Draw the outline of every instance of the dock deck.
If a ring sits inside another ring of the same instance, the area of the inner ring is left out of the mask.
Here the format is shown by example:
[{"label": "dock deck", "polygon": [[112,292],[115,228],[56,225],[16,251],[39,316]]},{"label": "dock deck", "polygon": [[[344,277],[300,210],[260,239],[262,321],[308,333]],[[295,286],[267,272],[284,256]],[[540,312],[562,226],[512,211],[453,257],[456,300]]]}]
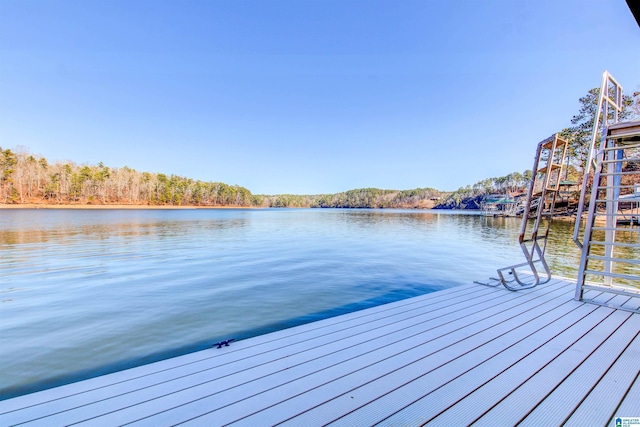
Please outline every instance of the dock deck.
[{"label": "dock deck", "polygon": [[[576,283],[554,278],[547,284],[517,293],[502,288],[468,284],[236,342],[220,349],[214,348],[0,402],[0,426],[117,425],[158,426],[173,425],[315,426],[426,425],[532,426],[555,425],[597,426],[614,425],[616,417],[640,417],[640,314],[573,300]],[[621,305],[638,303],[626,296],[589,293],[591,298],[614,299]]]}]

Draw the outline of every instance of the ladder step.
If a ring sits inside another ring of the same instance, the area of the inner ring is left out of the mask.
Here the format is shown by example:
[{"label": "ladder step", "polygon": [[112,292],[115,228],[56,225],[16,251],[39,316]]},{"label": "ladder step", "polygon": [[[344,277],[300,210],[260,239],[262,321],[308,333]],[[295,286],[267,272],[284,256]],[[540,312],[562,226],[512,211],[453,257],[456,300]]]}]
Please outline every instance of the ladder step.
[{"label": "ladder step", "polygon": [[546,173],[549,169],[553,171],[554,170],[561,169],[563,165],[555,163],[550,164],[552,165],[548,165],[538,169],[537,173]]},{"label": "ladder step", "polygon": [[555,146],[556,149],[561,148],[567,145],[567,141],[563,140],[564,139],[557,137],[559,138],[551,138],[547,140],[542,143],[542,148],[547,149],[549,149],[553,148],[554,142],[556,143]]},{"label": "ladder step", "polygon": [[[609,292],[621,295],[625,295],[631,297],[636,297],[640,296],[640,292],[632,288],[627,287],[613,286],[590,284],[585,284],[581,287],[585,290],[593,290],[601,292]],[[640,313],[640,310],[634,309],[628,309],[631,311]],[[620,308],[616,306],[612,307]]]},{"label": "ladder step", "polygon": [[638,233],[640,232],[640,228],[634,227],[633,228],[629,227],[621,228],[623,227],[592,227],[592,230],[605,231],[615,231],[625,233],[625,232],[632,233]]},{"label": "ladder step", "polygon": [[[523,263],[517,264],[506,267],[501,268],[497,269],[501,271],[504,270],[508,270],[522,267],[529,266],[529,262],[525,262]],[[542,261],[539,259],[534,259],[536,260],[532,260],[531,263],[537,263]]]},{"label": "ladder step", "polygon": [[616,273],[612,273],[600,271],[590,270],[585,270],[585,273],[588,274],[602,276],[617,278],[627,280],[635,281],[639,281],[640,280],[640,276],[636,276],[627,274]]},{"label": "ladder step", "polygon": [[540,142],[541,147],[547,149],[551,148],[556,140],[560,140],[558,137],[558,139],[556,138],[556,134],[555,134]]},{"label": "ladder step", "polygon": [[542,148],[546,149],[550,149],[552,148],[554,144],[554,140],[551,140],[547,142],[542,144]]},{"label": "ladder step", "polygon": [[610,215],[605,212],[596,212],[595,211],[594,216],[601,217],[608,217],[606,216],[617,217],[627,218],[631,215],[630,214],[624,213],[616,213],[610,214]]},{"label": "ladder step", "polygon": [[[537,241],[538,240],[543,240],[547,238],[548,237],[543,235],[542,236],[538,236],[534,239]],[[534,241],[533,239],[526,239],[521,242],[525,243],[530,243]]]},{"label": "ladder step", "polygon": [[[630,158],[619,159],[607,160],[603,160],[602,163],[605,164],[618,163],[623,161],[625,162],[629,162],[640,161],[640,157],[628,157]],[[616,148],[617,150],[620,148]]]},{"label": "ladder step", "polygon": [[633,243],[627,243],[611,242],[595,241],[593,240],[589,242],[592,245],[602,245],[602,246],[606,245],[610,245],[616,247],[622,247],[637,248],[639,244]]},{"label": "ladder step", "polygon": [[586,258],[594,260],[606,261],[610,261],[618,263],[632,264],[636,264],[640,265],[640,260],[632,259],[628,259],[612,257],[608,257],[595,255],[590,255]]},{"label": "ladder step", "polygon": [[608,173],[603,172],[599,175],[602,177],[603,176],[617,176],[632,175],[636,175],[639,173],[636,171],[624,171],[620,172],[606,172]]}]

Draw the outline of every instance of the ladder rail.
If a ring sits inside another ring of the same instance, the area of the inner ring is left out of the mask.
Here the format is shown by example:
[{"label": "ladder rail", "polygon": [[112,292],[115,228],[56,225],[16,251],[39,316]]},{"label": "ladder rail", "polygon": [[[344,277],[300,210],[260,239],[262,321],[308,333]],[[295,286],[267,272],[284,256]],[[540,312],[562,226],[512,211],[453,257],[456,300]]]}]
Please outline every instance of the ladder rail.
[{"label": "ladder rail", "polygon": [[[584,283],[585,279],[588,256],[589,256],[591,238],[594,224],[594,214],[597,202],[597,195],[590,197],[588,212],[588,216],[585,227],[583,242],[580,246],[582,248],[580,261],[578,271],[578,285],[575,292],[575,300],[581,300],[583,295],[583,288],[579,284]],[[599,182],[602,166],[600,166],[596,171],[594,175],[594,187],[591,191],[597,191],[596,182]],[[598,152],[600,162],[604,156],[604,151],[602,150]],[[604,137],[600,144],[604,145],[606,141]],[[580,218],[576,218],[576,226],[578,223]]]},{"label": "ladder rail", "polygon": [[[518,240],[522,252],[525,257],[525,262],[501,268],[497,270],[500,282],[509,290],[520,290],[534,287],[551,279],[551,272],[545,257],[551,222],[557,200],[561,180],[566,168],[567,161],[568,142],[564,140],[557,133],[538,143],[532,171],[532,178],[529,184]],[[518,274],[518,268],[529,266],[531,276],[525,281]],[[508,281],[505,272],[514,277]],[[541,226],[544,220],[546,222],[545,227]],[[535,215],[531,215],[533,209],[535,209]]]},{"label": "ladder rail", "polygon": [[[640,253],[640,242],[636,236],[640,229],[634,226],[634,209],[640,213],[640,171],[631,169],[624,172],[622,164],[639,160],[634,156],[625,156],[627,151],[637,149],[638,145],[634,140],[640,140],[639,122],[628,122],[617,125],[638,129],[626,136],[632,140],[622,140],[611,133],[606,125],[603,129],[603,136],[597,155],[594,176],[586,222],[584,237],[575,293],[575,300],[584,300],[584,289],[597,289],[604,292],[619,292],[615,289],[625,289],[636,297],[640,297],[640,278],[638,253]],[[587,284],[587,276],[599,278],[603,284]],[[604,225],[596,225],[597,218],[604,218]],[[623,206],[627,208],[631,205],[631,213],[620,210]],[[624,227],[620,219],[627,219],[629,227]],[[597,248],[597,254],[591,254],[593,248]],[[596,239],[594,231],[601,232]],[[640,225],[640,214],[637,223]],[[590,261],[596,263],[590,266]]]},{"label": "ladder rail", "polygon": [[[532,206],[533,201],[533,197],[535,189],[536,177],[534,174],[537,174],[538,167],[543,145],[551,141],[554,136],[552,136],[540,142],[537,147],[532,170],[532,175],[531,179],[529,183],[528,191],[523,214],[523,219],[521,223],[519,237],[519,243],[522,244],[524,240],[526,234],[527,222],[529,215],[530,210]],[[538,204],[542,200],[539,198]]]},{"label": "ladder rail", "polygon": [[[582,219],[582,215],[585,209],[587,194],[589,177],[592,169],[596,167],[596,144],[598,133],[598,129],[602,127],[601,140],[606,138],[606,129],[609,118],[609,107],[613,108],[613,123],[617,123],[619,114],[622,110],[622,87],[609,72],[605,70],[602,76],[597,110],[592,131],[590,145],[587,152],[587,157],[582,179],[580,196],[578,206],[576,213],[576,221],[574,226],[573,241],[580,249],[583,249],[584,235],[583,236],[583,241],[580,241],[580,234]],[[609,86],[610,82],[613,87],[615,94],[613,98],[609,95]]]},{"label": "ladder rail", "polygon": [[[589,173],[591,168],[596,166],[595,159],[595,146],[598,133],[599,123],[602,116],[602,128],[608,124],[609,116],[609,107],[613,108],[613,123],[617,123],[619,118],[619,114],[622,110],[622,87],[617,81],[606,69],[603,73],[598,102],[598,106],[592,131],[590,148],[588,152],[585,174]],[[613,99],[609,94],[609,83],[613,84],[613,89],[615,92]]]}]

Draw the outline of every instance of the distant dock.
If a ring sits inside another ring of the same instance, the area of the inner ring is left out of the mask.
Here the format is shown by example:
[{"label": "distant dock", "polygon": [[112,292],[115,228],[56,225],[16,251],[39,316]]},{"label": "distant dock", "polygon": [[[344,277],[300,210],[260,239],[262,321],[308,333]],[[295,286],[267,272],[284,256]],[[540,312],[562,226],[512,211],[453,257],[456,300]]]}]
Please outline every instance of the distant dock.
[{"label": "distant dock", "polygon": [[[122,425],[155,426],[183,425],[210,426],[234,425],[255,426],[286,425],[296,426],[451,425],[506,426],[510,425],[539,426],[545,425],[614,426],[616,417],[640,417],[640,314],[574,300],[575,283],[556,278],[529,291],[511,292],[503,288],[469,284],[299,326],[135,368],[23,396],[0,402],[0,426]],[[636,304],[630,309],[638,309],[638,299],[588,290],[590,299],[616,300],[616,305]]]}]

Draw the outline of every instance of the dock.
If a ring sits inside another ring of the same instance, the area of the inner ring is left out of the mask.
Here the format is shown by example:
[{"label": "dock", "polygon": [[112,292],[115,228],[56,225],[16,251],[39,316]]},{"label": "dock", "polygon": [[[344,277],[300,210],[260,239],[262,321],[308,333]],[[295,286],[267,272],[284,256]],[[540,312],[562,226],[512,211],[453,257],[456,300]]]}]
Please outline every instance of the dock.
[{"label": "dock", "polygon": [[614,426],[617,417],[640,417],[640,314],[626,309],[638,310],[638,298],[586,290],[590,300],[608,303],[615,299],[617,309],[574,299],[576,282],[555,277],[547,283],[519,292],[471,283],[239,341],[201,351],[19,397],[0,401],[0,426],[113,426],[117,425],[156,426],[190,425],[197,426],[323,426],[416,426],[420,425],[537,426]]}]

